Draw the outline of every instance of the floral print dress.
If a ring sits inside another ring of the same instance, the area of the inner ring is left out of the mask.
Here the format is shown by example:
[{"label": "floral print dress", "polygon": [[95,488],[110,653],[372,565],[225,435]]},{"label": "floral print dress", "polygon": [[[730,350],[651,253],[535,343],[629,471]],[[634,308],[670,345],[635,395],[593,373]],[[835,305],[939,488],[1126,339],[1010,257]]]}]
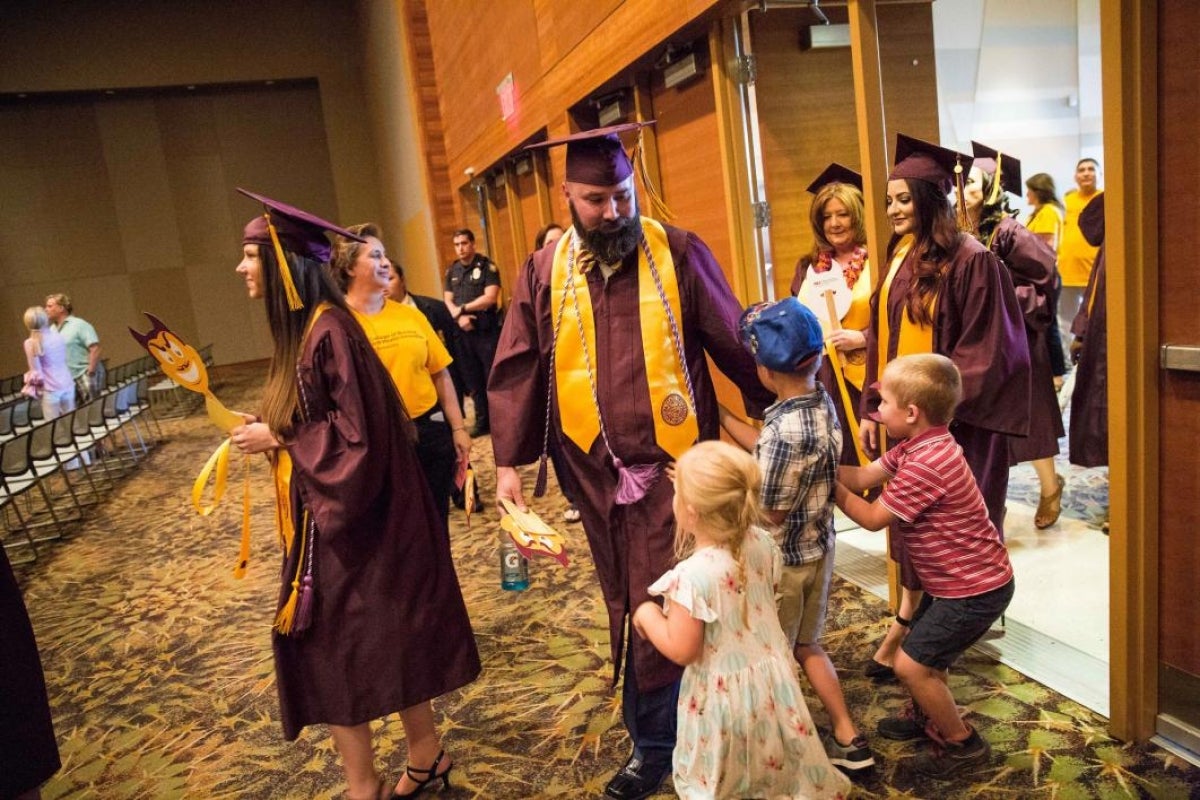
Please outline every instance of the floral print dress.
[{"label": "floral print dress", "polygon": [[781,568],[781,554],[765,530],[751,528],[742,549],[745,566],[744,587],[740,581],[738,565],[728,550],[717,546],[701,548],[651,585],[650,594],[664,597],[664,614],[673,602],[684,606],[692,617],[705,622],[704,647],[700,658],[685,669],[679,695],[677,741],[673,756],[675,790],[681,798],[845,798],[850,790],[849,780],[829,762],[802,695],[795,663],[777,617],[774,590]]}]

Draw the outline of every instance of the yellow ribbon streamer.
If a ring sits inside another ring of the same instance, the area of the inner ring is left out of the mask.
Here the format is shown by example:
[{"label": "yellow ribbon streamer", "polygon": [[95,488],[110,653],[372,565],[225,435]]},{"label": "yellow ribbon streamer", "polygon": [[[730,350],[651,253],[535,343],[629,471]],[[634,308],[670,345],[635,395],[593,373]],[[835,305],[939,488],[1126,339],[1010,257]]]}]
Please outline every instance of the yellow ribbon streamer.
[{"label": "yellow ribbon streamer", "polygon": [[[191,496],[193,506],[200,516],[208,516],[216,509],[224,495],[227,486],[228,466],[231,440],[226,438],[207,460],[193,484]],[[250,552],[250,512],[251,496],[249,456],[243,456],[243,494],[242,523],[238,563],[233,570],[234,578],[241,579],[246,575]],[[210,478],[214,479],[211,502],[206,504],[202,499]]]}]

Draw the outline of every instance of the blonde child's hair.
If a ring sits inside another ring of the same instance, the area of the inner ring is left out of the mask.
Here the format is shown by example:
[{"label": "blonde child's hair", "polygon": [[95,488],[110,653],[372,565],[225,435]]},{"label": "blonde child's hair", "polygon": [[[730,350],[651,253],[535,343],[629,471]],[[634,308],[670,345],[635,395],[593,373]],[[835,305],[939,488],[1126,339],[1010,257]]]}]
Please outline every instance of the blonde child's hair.
[{"label": "blonde child's hair", "polygon": [[42,306],[33,306],[26,309],[23,316],[23,321],[29,332],[33,345],[34,354],[40,357],[44,354],[42,342],[42,331],[50,325],[48,314]]},{"label": "blonde child's hair", "polygon": [[[682,503],[696,512],[707,535],[730,551],[738,567],[738,586],[745,586],[745,565],[742,550],[746,535],[751,526],[762,523],[763,518],[759,502],[761,475],[757,462],[749,453],[719,440],[699,442],[678,458],[675,468],[675,491]],[[694,534],[686,530],[682,521],[676,520],[675,551],[680,560],[690,554],[694,547]]]},{"label": "blonde child's hair", "polygon": [[930,353],[903,356],[893,360],[885,368],[882,378],[901,406],[916,405],[933,425],[946,425],[951,421],[962,394],[961,376],[957,367],[948,357],[939,354]]}]

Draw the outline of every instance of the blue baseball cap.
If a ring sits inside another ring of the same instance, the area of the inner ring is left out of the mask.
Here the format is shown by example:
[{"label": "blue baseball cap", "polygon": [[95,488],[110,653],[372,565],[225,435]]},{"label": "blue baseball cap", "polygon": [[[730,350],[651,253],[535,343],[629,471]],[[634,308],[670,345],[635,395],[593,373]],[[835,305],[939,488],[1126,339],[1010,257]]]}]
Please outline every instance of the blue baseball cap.
[{"label": "blue baseball cap", "polygon": [[778,372],[793,372],[822,351],[824,340],[820,323],[816,315],[793,296],[774,303],[758,303],[744,310],[739,322],[739,330],[742,343],[761,365]]}]

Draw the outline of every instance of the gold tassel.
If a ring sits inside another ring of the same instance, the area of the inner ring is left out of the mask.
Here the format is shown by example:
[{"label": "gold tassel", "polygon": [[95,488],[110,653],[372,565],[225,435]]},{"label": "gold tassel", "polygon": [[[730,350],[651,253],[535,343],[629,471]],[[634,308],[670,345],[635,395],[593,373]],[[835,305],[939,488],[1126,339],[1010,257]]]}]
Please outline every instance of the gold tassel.
[{"label": "gold tassel", "polygon": [[290,310],[295,311],[305,308],[303,302],[299,295],[291,275],[291,271],[275,228],[271,222],[269,214],[265,216],[278,263],[279,270]]},{"label": "gold tassel", "polygon": [[645,149],[643,145],[643,132],[639,129],[637,142],[635,146],[633,160],[636,165],[641,182],[645,188],[654,212],[654,217],[669,222],[676,216],[670,210],[652,182],[645,157]]},{"label": "gold tassel", "polygon": [[1003,191],[1001,187],[1001,164],[1002,154],[998,152],[996,158],[996,167],[994,175],[992,188],[986,201],[985,205],[990,206],[996,204],[999,200]]},{"label": "gold tassel", "polygon": [[978,239],[978,232],[968,213],[965,202],[965,183],[964,172],[961,162],[961,157],[956,157],[956,165],[954,169],[955,177],[954,181],[956,194],[956,218],[957,226],[960,231],[971,233]]},{"label": "gold tassel", "polygon": [[305,546],[309,512],[306,510],[303,515],[300,533],[300,547],[297,560],[297,567],[291,585],[291,590],[288,599],[277,614],[273,628],[283,635],[287,635],[291,632],[294,622],[299,596],[300,581],[305,562]]}]

